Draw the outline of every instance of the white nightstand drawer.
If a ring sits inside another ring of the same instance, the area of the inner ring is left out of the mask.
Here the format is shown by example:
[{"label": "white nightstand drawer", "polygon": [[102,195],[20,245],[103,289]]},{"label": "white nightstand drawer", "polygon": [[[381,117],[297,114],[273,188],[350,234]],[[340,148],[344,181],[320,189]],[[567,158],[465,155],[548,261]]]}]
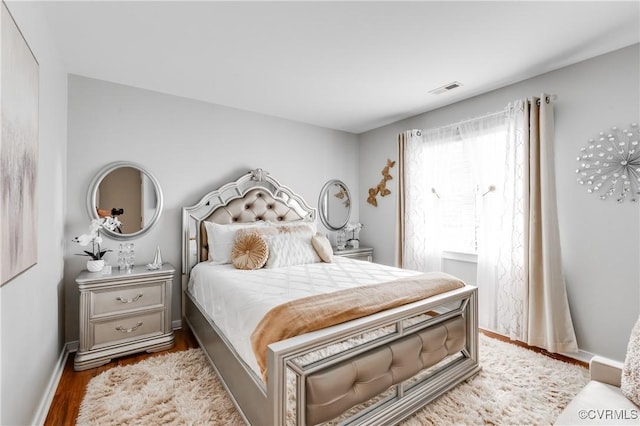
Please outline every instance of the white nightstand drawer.
[{"label": "white nightstand drawer", "polygon": [[163,333],[164,311],[159,311],[151,313],[125,317],[102,322],[92,323],[94,339],[94,343],[93,348],[106,344],[112,344],[118,341],[141,337],[146,335],[159,334]]},{"label": "white nightstand drawer", "polygon": [[148,285],[140,285],[121,287],[104,291],[91,291],[91,317],[98,315],[109,314],[125,311],[155,306],[159,306],[163,305],[164,282],[159,282]]}]

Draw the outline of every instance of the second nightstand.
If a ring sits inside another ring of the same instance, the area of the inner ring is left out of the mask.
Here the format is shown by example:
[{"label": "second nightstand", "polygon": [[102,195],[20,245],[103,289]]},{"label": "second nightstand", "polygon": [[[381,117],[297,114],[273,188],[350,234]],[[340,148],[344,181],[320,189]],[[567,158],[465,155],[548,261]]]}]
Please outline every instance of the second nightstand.
[{"label": "second nightstand", "polygon": [[74,360],[74,369],[78,371],[99,366],[110,362],[113,357],[120,356],[142,351],[153,352],[171,348],[174,342],[174,335],[171,325],[171,289],[175,269],[166,262],[160,270],[147,270],[145,266],[136,266],[129,272],[114,270],[112,274],[93,273],[86,271],[81,272],[76,279],[80,292],[79,348]]},{"label": "second nightstand", "polygon": [[333,255],[338,256],[346,257],[373,262],[373,248],[366,247],[354,248],[347,248],[340,250],[334,247],[333,250],[334,250]]}]

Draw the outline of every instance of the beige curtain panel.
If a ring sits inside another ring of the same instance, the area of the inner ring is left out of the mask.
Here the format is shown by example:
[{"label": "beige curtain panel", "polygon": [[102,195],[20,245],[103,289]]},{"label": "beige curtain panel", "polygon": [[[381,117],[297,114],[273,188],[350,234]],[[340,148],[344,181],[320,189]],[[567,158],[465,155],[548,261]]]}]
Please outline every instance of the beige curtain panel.
[{"label": "beige curtain panel", "polygon": [[548,95],[543,94],[540,98],[534,98],[528,102],[524,102],[523,115],[524,127],[525,143],[528,147],[529,156],[528,169],[529,182],[528,231],[528,293],[525,299],[525,309],[527,317],[525,335],[528,344],[544,348],[551,352],[578,352],[578,347],[569,308],[561,259],[561,250],[557,212],[554,164],[554,124],[553,103]]},{"label": "beige curtain panel", "polygon": [[406,142],[411,135],[411,131],[405,131],[398,135],[398,174],[397,178],[398,184],[397,198],[398,202],[396,218],[396,241],[395,245],[396,261],[396,266],[402,268],[403,266],[403,248],[405,240],[405,229],[404,225],[405,221],[405,163],[404,159]]}]

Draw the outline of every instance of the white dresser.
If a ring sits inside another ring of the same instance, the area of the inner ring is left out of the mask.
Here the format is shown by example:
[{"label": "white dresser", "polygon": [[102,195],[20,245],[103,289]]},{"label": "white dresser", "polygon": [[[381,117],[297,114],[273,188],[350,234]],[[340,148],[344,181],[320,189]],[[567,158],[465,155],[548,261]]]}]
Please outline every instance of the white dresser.
[{"label": "white dresser", "polygon": [[114,357],[145,351],[153,352],[172,348],[174,341],[174,335],[171,325],[171,289],[175,268],[166,262],[160,270],[147,270],[146,266],[136,266],[129,272],[114,270],[111,274],[93,273],[86,271],[81,272],[76,279],[80,292],[79,321],[79,348],[74,361],[74,369],[78,371],[96,367],[108,363]]}]

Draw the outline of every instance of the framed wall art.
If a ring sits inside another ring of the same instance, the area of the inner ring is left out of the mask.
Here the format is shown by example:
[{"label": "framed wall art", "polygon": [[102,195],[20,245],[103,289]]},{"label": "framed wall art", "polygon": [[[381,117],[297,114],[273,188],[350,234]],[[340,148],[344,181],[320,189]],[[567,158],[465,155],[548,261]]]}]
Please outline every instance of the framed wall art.
[{"label": "framed wall art", "polygon": [[3,1],[0,13],[0,42],[1,46],[0,79],[0,103],[1,121],[0,154],[0,284],[1,286],[37,263],[37,209],[38,143],[39,64]]}]

